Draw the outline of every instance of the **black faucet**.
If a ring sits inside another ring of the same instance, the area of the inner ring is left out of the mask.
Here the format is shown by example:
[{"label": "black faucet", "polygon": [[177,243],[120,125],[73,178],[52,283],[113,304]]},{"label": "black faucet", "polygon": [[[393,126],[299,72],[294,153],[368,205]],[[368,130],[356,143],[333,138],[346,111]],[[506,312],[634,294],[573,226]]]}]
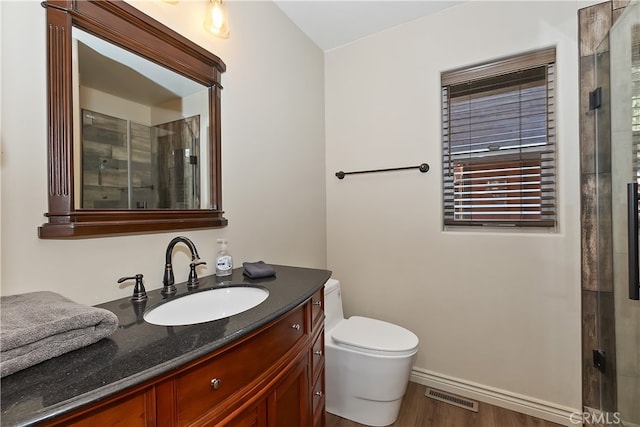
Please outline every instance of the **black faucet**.
[{"label": "black faucet", "polygon": [[173,249],[177,243],[182,242],[188,246],[191,252],[192,261],[196,261],[200,259],[196,248],[192,241],[186,237],[180,236],[171,240],[168,245],[166,252],[166,257],[163,281],[164,286],[161,292],[162,295],[167,296],[175,294],[177,290],[174,284],[174,274],[173,274],[171,258]]}]

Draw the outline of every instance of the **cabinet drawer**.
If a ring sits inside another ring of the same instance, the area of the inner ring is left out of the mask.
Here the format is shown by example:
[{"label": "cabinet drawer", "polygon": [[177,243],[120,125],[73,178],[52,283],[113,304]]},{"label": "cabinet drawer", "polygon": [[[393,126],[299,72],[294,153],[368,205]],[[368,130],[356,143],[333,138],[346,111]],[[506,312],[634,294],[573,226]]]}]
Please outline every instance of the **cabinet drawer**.
[{"label": "cabinet drawer", "polygon": [[321,325],[322,326],[324,319],[324,287],[323,287],[313,295],[311,299],[312,327],[315,333]]},{"label": "cabinet drawer", "polygon": [[312,348],[311,369],[312,375],[312,379],[316,378],[318,374],[320,369],[324,366],[324,331],[318,335],[314,343]]},{"label": "cabinet drawer", "polygon": [[177,415],[180,425],[191,422],[204,415],[218,404],[238,392],[273,365],[299,340],[303,338],[306,325],[303,307],[299,307],[287,315],[264,331],[244,342],[228,350],[176,377],[175,382],[177,401]]},{"label": "cabinet drawer", "polygon": [[115,426],[140,427],[155,426],[155,396],[152,391],[137,393],[116,401],[94,410],[72,418],[65,418],[47,425],[49,427],[71,427]]},{"label": "cabinet drawer", "polygon": [[321,425],[324,426],[325,398],[324,367],[319,376],[316,380],[313,386],[312,391],[312,406],[313,426],[316,427]]}]

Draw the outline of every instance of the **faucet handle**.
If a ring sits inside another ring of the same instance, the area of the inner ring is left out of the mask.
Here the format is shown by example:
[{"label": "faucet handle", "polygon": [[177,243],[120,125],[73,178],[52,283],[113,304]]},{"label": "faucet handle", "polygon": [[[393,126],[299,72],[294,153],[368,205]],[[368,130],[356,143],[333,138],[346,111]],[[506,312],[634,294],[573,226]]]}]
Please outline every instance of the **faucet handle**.
[{"label": "faucet handle", "polygon": [[141,302],[146,300],[147,298],[146,290],[143,283],[143,274],[137,274],[132,277],[123,277],[118,279],[117,283],[123,283],[124,281],[136,279],[134,280],[136,281],[131,299],[134,302]]},{"label": "faucet handle", "polygon": [[187,283],[187,287],[190,288],[194,288],[198,286],[199,284],[199,280],[196,271],[196,267],[200,265],[206,264],[206,262],[201,261],[199,262],[191,262],[190,265],[190,271]]}]

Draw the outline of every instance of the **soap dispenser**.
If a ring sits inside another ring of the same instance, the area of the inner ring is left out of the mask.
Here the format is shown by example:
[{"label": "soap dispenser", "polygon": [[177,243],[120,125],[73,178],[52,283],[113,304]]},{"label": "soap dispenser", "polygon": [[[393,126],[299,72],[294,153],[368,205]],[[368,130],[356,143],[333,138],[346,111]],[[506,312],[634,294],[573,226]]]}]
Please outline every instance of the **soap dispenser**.
[{"label": "soap dispenser", "polygon": [[217,239],[218,248],[218,252],[216,258],[216,276],[220,277],[232,275],[233,263],[233,259],[231,255],[228,250],[227,244],[227,240],[223,239]]}]

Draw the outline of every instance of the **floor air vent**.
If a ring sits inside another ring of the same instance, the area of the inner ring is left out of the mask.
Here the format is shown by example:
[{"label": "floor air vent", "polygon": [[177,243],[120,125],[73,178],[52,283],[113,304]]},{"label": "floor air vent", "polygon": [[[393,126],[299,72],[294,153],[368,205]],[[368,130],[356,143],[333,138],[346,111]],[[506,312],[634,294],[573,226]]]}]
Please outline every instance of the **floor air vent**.
[{"label": "floor air vent", "polygon": [[425,396],[447,403],[466,409],[476,412],[478,411],[478,402],[439,390],[427,387],[425,394]]}]

